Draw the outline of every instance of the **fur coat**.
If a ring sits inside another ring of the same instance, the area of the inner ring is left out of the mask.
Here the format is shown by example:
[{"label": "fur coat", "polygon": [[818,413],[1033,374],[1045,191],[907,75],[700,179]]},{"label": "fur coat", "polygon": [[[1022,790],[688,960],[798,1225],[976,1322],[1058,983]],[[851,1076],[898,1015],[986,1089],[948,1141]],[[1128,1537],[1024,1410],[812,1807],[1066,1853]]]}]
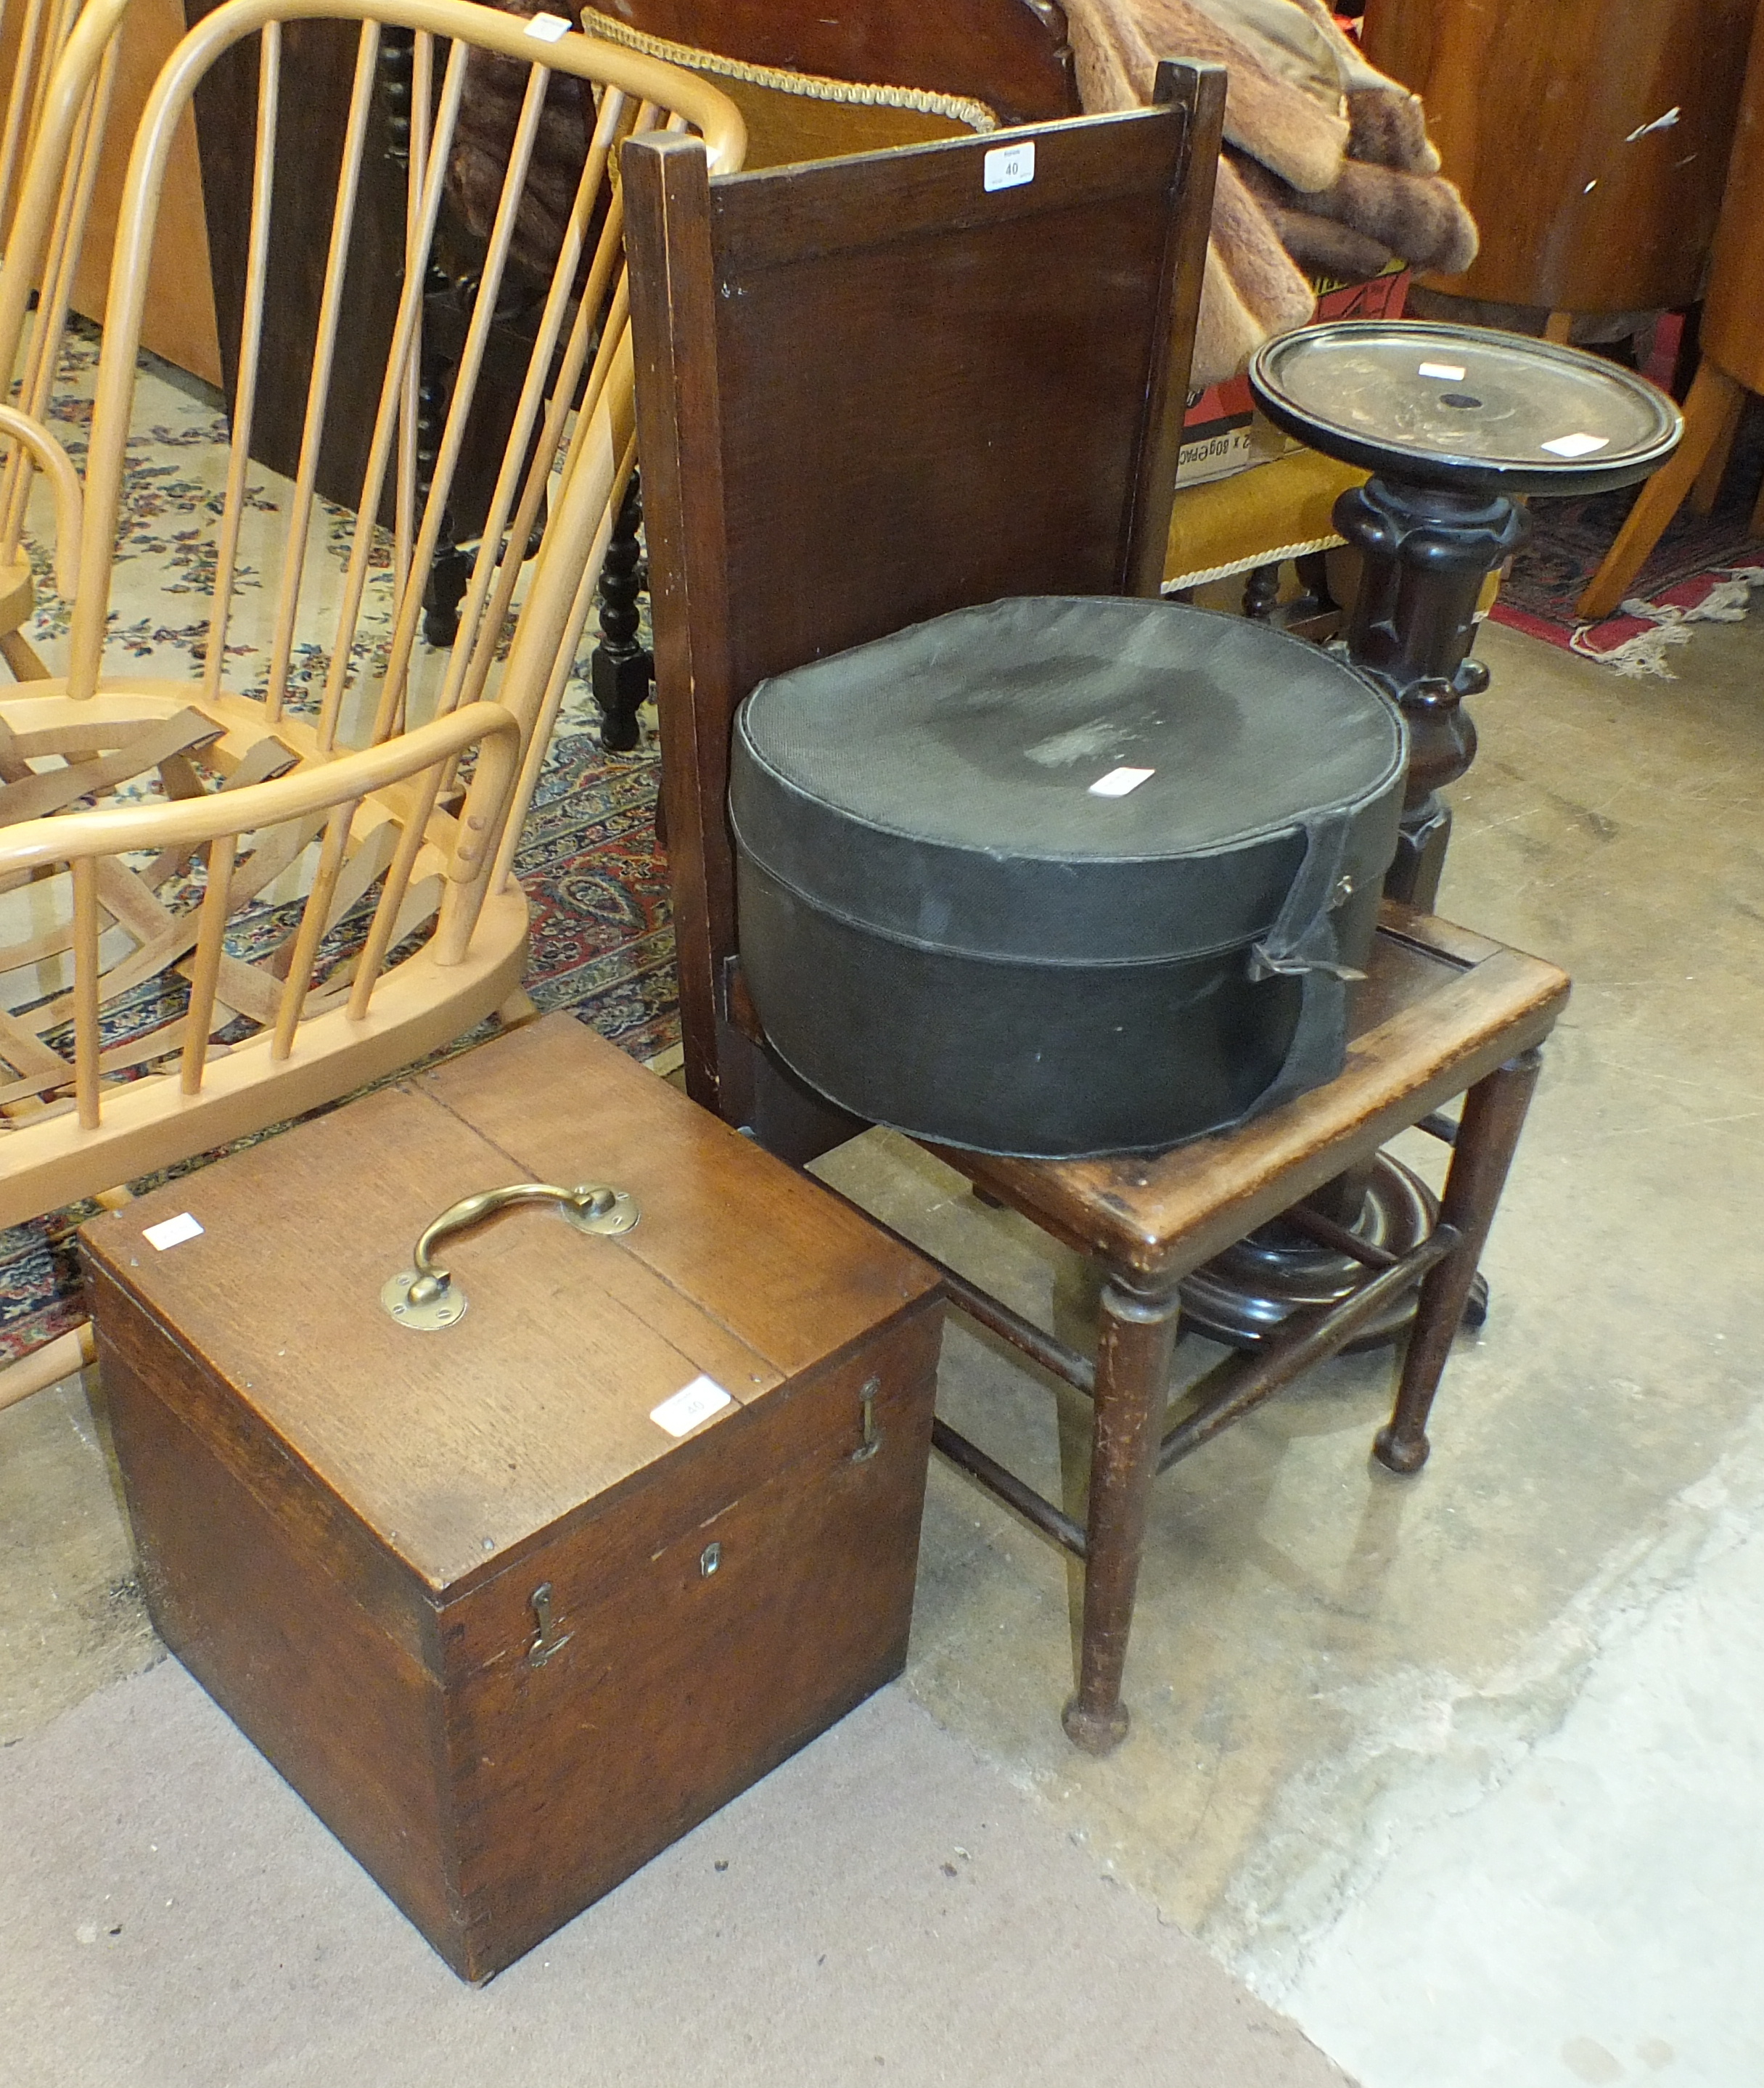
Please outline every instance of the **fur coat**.
[{"label": "fur coat", "polygon": [[[515,266],[540,282],[549,276],[561,249],[592,134],[595,112],[587,82],[560,72],[549,80],[527,179],[517,209],[510,252]],[[472,231],[484,238],[491,230],[509,160],[528,76],[527,64],[476,49],[471,53],[447,177],[449,193]],[[500,11],[523,18],[557,10],[553,0],[493,0]]]},{"label": "fur coat", "polygon": [[1142,105],[1149,100],[1158,60],[1170,58],[1218,62],[1228,68],[1224,135],[1191,383],[1198,388],[1235,375],[1261,340],[1310,318],[1313,276],[1352,280],[1378,273],[1396,259],[1452,274],[1467,267],[1476,250],[1476,231],[1454,186],[1441,177],[1417,98],[1369,64],[1319,0],[1064,0],[1083,107],[1090,113]]}]

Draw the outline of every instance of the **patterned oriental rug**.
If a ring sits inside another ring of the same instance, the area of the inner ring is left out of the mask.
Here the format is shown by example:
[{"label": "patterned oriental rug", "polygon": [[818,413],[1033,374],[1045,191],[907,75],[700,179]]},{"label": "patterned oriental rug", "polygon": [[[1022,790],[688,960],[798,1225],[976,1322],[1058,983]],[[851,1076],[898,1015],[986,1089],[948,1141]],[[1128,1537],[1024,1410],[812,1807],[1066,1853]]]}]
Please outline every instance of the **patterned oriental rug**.
[{"label": "patterned oriental rug", "polygon": [[1741,426],[1715,508],[1709,516],[1698,516],[1687,502],[1664,534],[1615,616],[1591,625],[1577,618],[1574,605],[1602,561],[1638,494],[1632,489],[1578,499],[1534,501],[1532,535],[1515,558],[1492,614],[1495,620],[1629,675],[1675,678],[1670,663],[1672,649],[1689,641],[1698,621],[1737,621],[1745,617],[1753,590],[1764,585],[1764,539],[1749,536],[1749,525],[1764,472],[1764,401],[1753,400]]},{"label": "patterned oriental rug", "polygon": [[[516,865],[532,914],[527,990],[543,1012],[567,1009],[641,1059],[656,1057],[677,1041],[677,1008],[664,861],[657,851],[653,821],[659,767],[652,751],[608,755],[600,749],[584,657],[579,663],[526,823]],[[109,644],[112,655],[163,673],[186,676],[199,661],[207,624],[179,621],[180,600],[203,580],[200,562],[211,558],[210,516],[226,468],[226,426],[213,406],[154,357],[143,357]],[[0,1232],[0,1365],[16,1360],[81,1320],[74,1233],[96,1207],[86,1204]],[[70,450],[79,451],[97,352],[94,329],[70,339],[57,417]],[[49,558],[32,545],[41,610],[25,633],[53,669],[59,666],[68,614],[49,584]],[[152,982],[107,1042],[124,1042],[130,1017],[144,1033],[165,1018]],[[253,929],[275,940],[277,909],[267,909]],[[494,1033],[489,1023],[452,1047],[460,1050]],[[323,660],[308,661],[305,678],[316,687]],[[178,1174],[204,1164],[212,1153],[168,1172]]]}]

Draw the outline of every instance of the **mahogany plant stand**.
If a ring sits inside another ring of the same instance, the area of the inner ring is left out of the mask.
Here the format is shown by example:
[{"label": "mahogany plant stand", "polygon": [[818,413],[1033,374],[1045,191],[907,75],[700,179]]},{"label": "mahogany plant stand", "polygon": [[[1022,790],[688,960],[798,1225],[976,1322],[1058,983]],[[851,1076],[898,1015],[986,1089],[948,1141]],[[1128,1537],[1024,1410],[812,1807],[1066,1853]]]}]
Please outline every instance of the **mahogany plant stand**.
[{"label": "mahogany plant stand", "polygon": [[1450,832],[1450,811],[1437,794],[1470,768],[1477,742],[1462,700],[1488,687],[1487,670],[1469,658],[1482,584],[1523,542],[1529,526],[1521,503],[1527,496],[1585,494],[1646,479],[1676,447],[1684,425],[1672,403],[1633,373],[1566,346],[1492,330],[1412,322],[1330,322],[1297,330],[1264,344],[1252,359],[1249,381],[1258,404],[1278,428],[1327,456],[1371,470],[1373,477],[1338,499],[1335,525],[1362,558],[1362,580],[1343,637],[1345,657],[1399,704],[1411,730],[1412,757],[1401,843],[1385,888],[1387,895],[1425,909],[1435,903]]},{"label": "mahogany plant stand", "polygon": [[[1335,525],[1361,558],[1361,580],[1336,649],[1399,705],[1409,727],[1411,752],[1399,845],[1383,887],[1388,896],[1424,910],[1436,904],[1451,828],[1450,808],[1440,793],[1469,770],[1478,742],[1464,700],[1488,687],[1488,670],[1471,657],[1483,586],[1526,537],[1525,496],[1588,494],[1635,482],[1656,469],[1678,444],[1682,423],[1672,402],[1631,373],[1568,347],[1493,331],[1414,322],[1329,323],[1286,334],[1257,351],[1249,375],[1258,404],[1275,425],[1325,456],[1374,473],[1337,500]],[[1421,1179],[1390,1156],[1380,1155],[1330,1186],[1303,1225],[1285,1218],[1239,1242],[1188,1279],[1183,1303],[1190,1324],[1216,1339],[1244,1347],[1267,1340],[1292,1317],[1350,1298],[1357,1286],[1360,1249],[1402,1255],[1426,1237],[1437,1208]],[[1360,1324],[1355,1346],[1370,1346],[1399,1336],[1415,1309],[1410,1293]],[[1473,1324],[1486,1316],[1487,1288],[1479,1282],[1467,1301]]]}]

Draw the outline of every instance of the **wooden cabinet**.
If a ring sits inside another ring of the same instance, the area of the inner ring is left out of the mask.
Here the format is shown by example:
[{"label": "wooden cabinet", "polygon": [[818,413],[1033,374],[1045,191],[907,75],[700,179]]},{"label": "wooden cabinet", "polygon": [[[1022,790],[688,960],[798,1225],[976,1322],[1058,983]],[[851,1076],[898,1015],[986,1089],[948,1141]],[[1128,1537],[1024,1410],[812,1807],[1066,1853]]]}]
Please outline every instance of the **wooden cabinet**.
[{"label": "wooden cabinet", "polygon": [[1757,0],[1368,0],[1363,32],[1368,58],[1420,95],[1447,174],[1458,183],[1481,230],[1481,251],[1471,269],[1459,276],[1426,278],[1430,286],[1463,297],[1561,312],[1591,313],[1672,308],[1699,296],[1720,203]]},{"label": "wooden cabinet", "polygon": [[1757,33],[1745,77],[1721,215],[1711,255],[1711,280],[1702,332],[1705,352],[1728,374],[1751,392],[1764,394],[1764,31]]}]

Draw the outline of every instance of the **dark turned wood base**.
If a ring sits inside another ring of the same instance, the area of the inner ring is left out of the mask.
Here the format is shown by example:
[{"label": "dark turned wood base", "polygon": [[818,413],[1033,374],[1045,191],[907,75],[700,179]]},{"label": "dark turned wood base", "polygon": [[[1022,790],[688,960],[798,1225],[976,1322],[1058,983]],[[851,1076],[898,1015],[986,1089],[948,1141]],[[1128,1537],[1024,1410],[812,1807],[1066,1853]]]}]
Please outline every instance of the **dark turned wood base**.
[{"label": "dark turned wood base", "polygon": [[1467,772],[1477,749],[1474,725],[1461,704],[1488,687],[1487,670],[1469,658],[1483,584],[1523,541],[1530,525],[1525,512],[1502,493],[1416,486],[1388,471],[1343,494],[1335,507],[1335,525],[1362,558],[1362,579],[1339,646],[1342,655],[1398,703],[1410,730],[1411,751],[1401,842],[1386,885],[1386,895],[1426,910],[1435,903],[1450,830],[1450,815],[1438,793]]},{"label": "dark turned wood base", "polygon": [[[1407,1254],[1432,1231],[1438,1218],[1438,1201],[1419,1176],[1387,1154],[1379,1155],[1347,1227],[1313,1209],[1301,1208],[1228,1249],[1186,1279],[1182,1288],[1183,1329],[1233,1348],[1251,1348],[1274,1337],[1296,1313],[1332,1308],[1364,1285],[1368,1275]],[[1371,1350],[1397,1339],[1413,1319],[1416,1297],[1412,1289],[1397,1296],[1345,1348],[1348,1354]],[[1466,1313],[1467,1324],[1480,1325],[1487,1316],[1487,1285],[1479,1277]]]},{"label": "dark turned wood base", "polygon": [[[1462,700],[1487,688],[1487,670],[1468,657],[1483,584],[1523,540],[1530,525],[1526,513],[1502,494],[1411,485],[1387,472],[1343,494],[1334,510],[1336,526],[1362,558],[1361,583],[1335,649],[1399,705],[1410,730],[1411,753],[1400,840],[1384,888],[1390,898],[1428,910],[1435,904],[1450,831],[1450,813],[1439,791],[1467,771],[1476,751],[1476,730]],[[1302,1217],[1265,1229],[1197,1273],[1184,1286],[1185,1324],[1233,1346],[1253,1346],[1278,1330],[1293,1314],[1346,1296],[1363,1278],[1363,1267],[1348,1255],[1322,1248]],[[1383,1157],[1360,1199],[1329,1216],[1373,1251],[1403,1254],[1432,1226],[1432,1196],[1409,1172]],[[1401,1294],[1353,1345],[1364,1350],[1399,1338],[1415,1316],[1416,1293]],[[1475,1324],[1486,1315],[1485,1287],[1471,1306]]]}]

